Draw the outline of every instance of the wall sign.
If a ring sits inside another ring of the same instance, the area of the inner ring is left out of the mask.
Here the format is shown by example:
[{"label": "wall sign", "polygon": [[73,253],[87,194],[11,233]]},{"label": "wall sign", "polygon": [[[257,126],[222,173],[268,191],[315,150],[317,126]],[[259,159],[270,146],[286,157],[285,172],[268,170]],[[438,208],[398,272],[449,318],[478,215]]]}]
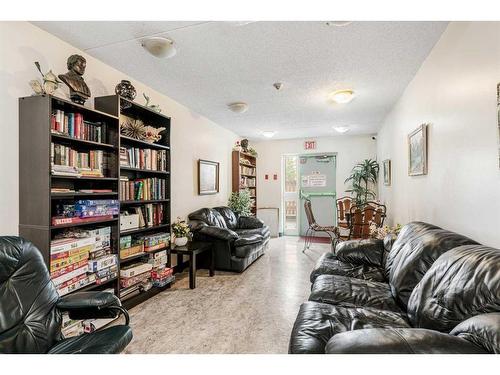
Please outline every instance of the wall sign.
[{"label": "wall sign", "polygon": [[327,178],[326,175],[322,174],[314,174],[308,176],[309,183],[309,187],[325,187],[327,182]]},{"label": "wall sign", "polygon": [[316,141],[312,140],[309,140],[304,142],[304,149],[307,150],[315,150],[316,148]]}]

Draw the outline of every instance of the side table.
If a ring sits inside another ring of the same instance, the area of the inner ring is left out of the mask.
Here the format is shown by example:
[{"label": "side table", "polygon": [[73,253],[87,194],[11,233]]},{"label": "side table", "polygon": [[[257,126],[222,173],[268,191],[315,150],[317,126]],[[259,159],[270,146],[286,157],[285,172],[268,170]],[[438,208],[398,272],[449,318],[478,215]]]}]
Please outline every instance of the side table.
[{"label": "side table", "polygon": [[176,246],[171,249],[171,254],[176,254],[177,258],[177,267],[182,270],[184,263],[183,256],[187,255],[189,259],[189,285],[190,289],[195,289],[196,285],[196,259],[197,255],[202,253],[206,251],[210,251],[210,263],[209,274],[212,278],[215,274],[215,263],[214,252],[211,244],[207,242],[189,242],[184,246]]}]

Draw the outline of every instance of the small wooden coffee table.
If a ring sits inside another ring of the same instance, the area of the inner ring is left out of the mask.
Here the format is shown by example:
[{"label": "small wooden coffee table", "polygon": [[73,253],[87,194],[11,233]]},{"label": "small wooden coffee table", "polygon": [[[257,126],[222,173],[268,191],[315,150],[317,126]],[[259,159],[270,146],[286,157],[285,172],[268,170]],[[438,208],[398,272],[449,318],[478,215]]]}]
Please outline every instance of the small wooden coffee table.
[{"label": "small wooden coffee table", "polygon": [[190,289],[195,289],[196,285],[196,256],[201,253],[208,251],[210,252],[210,263],[209,274],[212,278],[215,274],[215,261],[213,248],[211,243],[205,242],[188,242],[188,244],[184,246],[176,246],[171,249],[171,253],[177,255],[177,267],[180,273],[184,267],[184,263],[183,256],[186,255],[189,257],[189,285]]}]

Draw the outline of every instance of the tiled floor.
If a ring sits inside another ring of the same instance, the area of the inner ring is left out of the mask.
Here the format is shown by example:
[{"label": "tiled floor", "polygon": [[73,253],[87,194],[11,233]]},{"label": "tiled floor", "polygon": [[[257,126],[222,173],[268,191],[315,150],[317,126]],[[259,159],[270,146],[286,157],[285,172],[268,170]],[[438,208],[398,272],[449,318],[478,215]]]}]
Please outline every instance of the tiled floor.
[{"label": "tiled floor", "polygon": [[134,339],[126,349],[126,353],[286,353],[291,330],[300,304],[307,300],[310,291],[309,274],[317,258],[323,253],[329,250],[329,244],[313,243],[306,253],[302,253],[303,241],[297,237],[284,237],[276,239],[271,239],[268,251],[242,274],[217,272],[215,277],[208,277],[208,270],[199,270],[197,274],[197,288],[193,290],[188,289],[188,279],[186,271],[178,276],[178,280],[172,288],[137,306],[130,311]]}]

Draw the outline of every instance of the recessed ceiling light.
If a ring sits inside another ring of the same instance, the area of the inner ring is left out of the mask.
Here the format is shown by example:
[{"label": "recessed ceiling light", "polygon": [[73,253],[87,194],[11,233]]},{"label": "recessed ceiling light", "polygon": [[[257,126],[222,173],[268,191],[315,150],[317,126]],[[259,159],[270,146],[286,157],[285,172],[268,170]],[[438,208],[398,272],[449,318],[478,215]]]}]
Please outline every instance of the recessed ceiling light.
[{"label": "recessed ceiling light", "polygon": [[238,113],[243,113],[247,111],[249,107],[247,103],[241,102],[236,102],[228,104],[228,108],[233,112]]},{"label": "recessed ceiling light", "polygon": [[349,127],[345,126],[342,126],[338,127],[333,127],[333,129],[339,133],[343,134],[344,133],[348,132],[350,130]]},{"label": "recessed ceiling light", "polygon": [[341,27],[346,26],[352,23],[354,21],[327,21],[326,24],[328,26],[332,26]]},{"label": "recessed ceiling light", "polygon": [[264,131],[263,130],[262,135],[267,138],[272,138],[275,134],[277,132],[273,131]]},{"label": "recessed ceiling light", "polygon": [[330,98],[335,102],[339,104],[344,104],[348,103],[353,99],[355,95],[353,90],[348,89],[344,89],[342,90],[338,90],[334,92],[330,95]]},{"label": "recessed ceiling light", "polygon": [[143,48],[144,48],[151,54],[156,57],[161,58],[168,58],[172,57],[177,53],[176,48],[173,40],[167,38],[161,37],[149,37],[151,38],[144,39],[141,44]]}]

